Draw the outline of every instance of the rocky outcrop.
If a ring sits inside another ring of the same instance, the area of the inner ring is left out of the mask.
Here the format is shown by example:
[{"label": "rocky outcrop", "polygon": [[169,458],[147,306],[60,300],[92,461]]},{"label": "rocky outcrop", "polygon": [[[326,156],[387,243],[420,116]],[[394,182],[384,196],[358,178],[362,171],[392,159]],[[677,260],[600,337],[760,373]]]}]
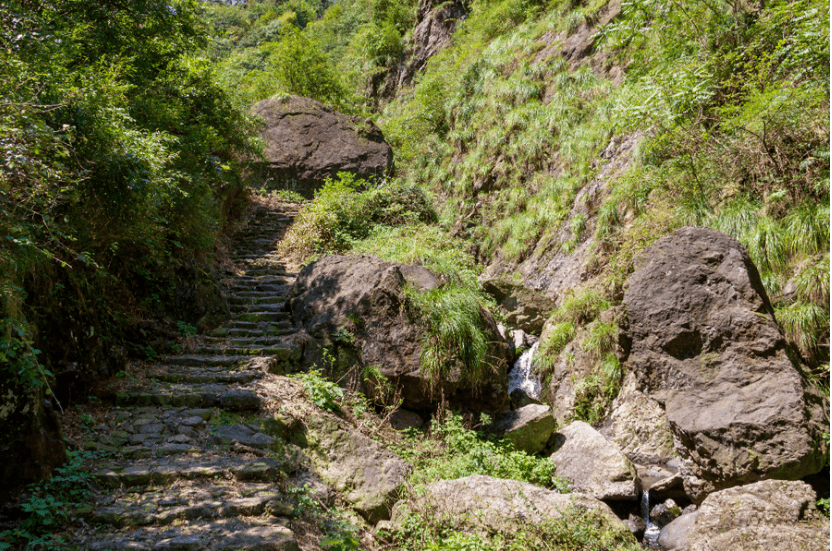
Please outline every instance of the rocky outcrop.
[{"label": "rocky outcrop", "polygon": [[305,420],[306,429],[299,442],[305,449],[321,479],[340,493],[348,503],[369,522],[374,523],[389,517],[389,510],[399,489],[403,485],[410,470],[409,465],[377,442],[351,429],[342,421],[333,415],[322,412],[308,416]]},{"label": "rocky outcrop", "polygon": [[[581,390],[585,380],[600,379],[606,376],[599,371],[599,351],[585,345],[593,333],[601,328],[600,323],[613,327],[613,335],[609,353],[613,353],[618,358],[624,358],[629,347],[629,336],[619,326],[619,319],[625,315],[617,308],[611,308],[599,314],[596,320],[576,332],[574,337],[553,360],[550,368],[549,387],[544,390],[556,418],[561,425],[573,421]],[[545,348],[552,335],[555,324],[551,320],[545,325],[541,338],[541,348]]]},{"label": "rocky outcrop", "polygon": [[586,423],[577,421],[555,433],[555,451],[549,458],[557,466],[556,475],[572,480],[569,487],[574,491],[584,493],[603,500],[627,500],[634,501],[638,499],[641,488],[635,467],[621,452],[616,445],[605,438]]},{"label": "rocky outcrop", "polygon": [[515,410],[503,412],[496,414],[487,429],[489,433],[508,440],[518,449],[531,454],[539,453],[545,449],[550,438],[556,427],[556,423],[549,406],[534,404],[530,404]]},{"label": "rocky outcrop", "polygon": [[520,525],[538,524],[547,520],[560,518],[569,507],[578,507],[599,512],[608,529],[625,534],[626,539],[632,539],[629,531],[606,504],[589,496],[577,493],[562,494],[527,483],[478,475],[458,479],[437,482],[428,486],[423,494],[408,501],[398,502],[394,508],[391,523],[393,527],[400,526],[410,512],[416,512],[431,518],[447,518],[459,529],[490,533],[514,534]]},{"label": "rocky outcrop", "polygon": [[[481,313],[491,335],[490,378],[475,385],[459,366],[452,370],[447,376],[431,385],[420,364],[422,330],[417,321],[410,319],[406,310],[404,287],[409,284],[424,291],[436,288],[442,283],[424,267],[383,261],[377,258],[365,256],[329,256],[304,268],[298,276],[291,305],[294,323],[309,336],[302,359],[305,365],[322,365],[323,351],[338,358],[336,362],[345,370],[360,366],[374,366],[386,380],[401,392],[402,407],[417,411],[430,410],[443,398],[453,407],[473,411],[502,411],[508,408],[507,374],[508,345],[500,337],[495,323],[486,311]],[[380,398],[374,388],[368,387],[365,394]]]},{"label": "rocky outcrop", "polygon": [[465,2],[461,0],[444,1],[440,0],[421,0],[419,4],[416,23],[413,30],[411,50],[407,59],[394,75],[396,86],[401,87],[411,83],[415,75],[425,67],[430,58],[451,43],[451,38],[457,26],[464,18],[468,12]]},{"label": "rocky outcrop", "polygon": [[610,415],[601,429],[602,434],[617,444],[626,456],[637,462],[652,464],[662,464],[674,457],[674,438],[667,421],[663,407],[657,401],[638,389],[636,376],[629,372],[625,377],[618,395],[612,403]]},{"label": "rocky outcrop", "polygon": [[794,551],[809,549],[824,550],[830,547],[830,528],[828,519],[819,514],[815,506],[816,495],[808,485],[799,481],[783,481],[767,480],[744,486],[723,490],[708,496],[696,512],[683,515],[665,527],[658,541],[666,550],[705,551],[728,549]]},{"label": "rocky outcrop", "polygon": [[255,106],[255,113],[265,119],[265,127],[261,134],[265,144],[265,156],[267,161],[261,168],[261,178],[267,187],[294,190],[308,198],[322,185],[325,178],[336,176],[338,172],[350,172],[361,178],[384,177],[393,171],[393,154],[382,133],[371,121],[356,116],[350,117],[334,110],[312,99],[295,96],[263,100]]},{"label": "rocky outcrop", "polygon": [[821,437],[822,427],[829,423],[822,397],[806,382],[790,357],[755,266],[739,242],[712,229],[687,227],[657,241],[636,259],[636,270],[630,277],[624,299],[629,315],[629,331],[633,342],[626,367],[635,374],[637,387],[664,407],[669,426],[687,468],[685,487],[693,501],[701,501],[709,492],[766,478],[797,479],[821,470],[828,451]]},{"label": "rocky outcrop", "polygon": [[505,316],[506,323],[510,326],[518,327],[527,333],[539,335],[549,315],[555,308],[555,302],[545,297],[540,293],[529,289],[518,283],[514,283],[505,279],[487,279],[482,282],[484,291],[494,297]]}]

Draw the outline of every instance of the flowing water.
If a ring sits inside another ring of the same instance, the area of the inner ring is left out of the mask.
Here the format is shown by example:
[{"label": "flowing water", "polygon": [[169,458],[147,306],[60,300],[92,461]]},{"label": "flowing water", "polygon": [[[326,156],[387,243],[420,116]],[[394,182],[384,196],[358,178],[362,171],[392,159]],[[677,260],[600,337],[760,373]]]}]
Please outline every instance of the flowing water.
[{"label": "flowing water", "polygon": [[512,369],[509,373],[509,393],[518,388],[522,389],[526,394],[535,399],[539,398],[541,391],[541,382],[533,375],[533,357],[539,346],[539,342],[533,345],[529,350],[525,351],[515,363]]},{"label": "flowing water", "polygon": [[644,541],[648,549],[659,549],[657,541],[661,532],[661,528],[650,520],[650,511],[649,490],[644,490],[641,499],[641,515],[645,526]]}]

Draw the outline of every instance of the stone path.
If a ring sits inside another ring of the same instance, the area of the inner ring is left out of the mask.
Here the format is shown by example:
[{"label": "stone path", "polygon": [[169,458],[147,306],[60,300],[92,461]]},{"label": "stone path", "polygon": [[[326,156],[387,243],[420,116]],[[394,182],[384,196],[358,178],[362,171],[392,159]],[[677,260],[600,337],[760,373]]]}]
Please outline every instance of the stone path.
[{"label": "stone path", "polygon": [[299,544],[290,527],[295,504],[286,489],[293,477],[301,473],[300,463],[277,435],[264,421],[270,395],[262,385],[299,358],[300,348],[293,343],[293,330],[284,305],[296,275],[272,250],[297,213],[293,204],[260,202],[245,228],[235,236],[234,269],[228,272],[227,298],[232,312],[231,320],[202,339],[192,353],[162,358],[147,373],[123,380],[113,408],[102,408],[95,418],[88,416],[81,447],[105,452],[93,467],[98,488],[91,503],[72,535],[69,548],[94,551],[115,550],[299,550]]}]

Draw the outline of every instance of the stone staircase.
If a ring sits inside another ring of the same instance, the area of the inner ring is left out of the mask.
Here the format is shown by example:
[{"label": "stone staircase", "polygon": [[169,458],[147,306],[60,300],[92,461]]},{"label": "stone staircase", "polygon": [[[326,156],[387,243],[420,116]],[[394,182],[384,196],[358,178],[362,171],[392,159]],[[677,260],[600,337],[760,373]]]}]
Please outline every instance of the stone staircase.
[{"label": "stone staircase", "polygon": [[165,357],[145,371],[138,370],[119,381],[114,407],[97,409],[94,416],[87,416],[79,447],[100,452],[92,467],[97,489],[88,509],[80,513],[68,543],[68,549],[173,551],[178,550],[299,550],[298,541],[290,526],[296,505],[289,491],[293,477],[303,475],[292,454],[279,453],[283,444],[267,428],[274,395],[263,386],[299,358],[301,349],[293,342],[293,328],[285,305],[296,273],[274,253],[274,246],[297,214],[296,205],[261,200],[245,227],[234,236],[233,268],[227,272],[227,298],[233,316],[228,322],[201,339],[187,354]]}]

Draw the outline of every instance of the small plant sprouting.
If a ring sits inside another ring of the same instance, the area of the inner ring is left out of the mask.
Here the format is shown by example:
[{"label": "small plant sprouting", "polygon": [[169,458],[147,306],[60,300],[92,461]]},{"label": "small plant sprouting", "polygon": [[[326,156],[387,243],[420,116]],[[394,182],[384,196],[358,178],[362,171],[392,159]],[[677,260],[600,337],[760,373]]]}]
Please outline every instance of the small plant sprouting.
[{"label": "small plant sprouting", "polygon": [[311,370],[310,372],[292,375],[301,381],[307,394],[314,404],[330,412],[340,411],[341,407],[339,401],[344,395],[343,390],[336,384],[324,378],[319,370]]}]

